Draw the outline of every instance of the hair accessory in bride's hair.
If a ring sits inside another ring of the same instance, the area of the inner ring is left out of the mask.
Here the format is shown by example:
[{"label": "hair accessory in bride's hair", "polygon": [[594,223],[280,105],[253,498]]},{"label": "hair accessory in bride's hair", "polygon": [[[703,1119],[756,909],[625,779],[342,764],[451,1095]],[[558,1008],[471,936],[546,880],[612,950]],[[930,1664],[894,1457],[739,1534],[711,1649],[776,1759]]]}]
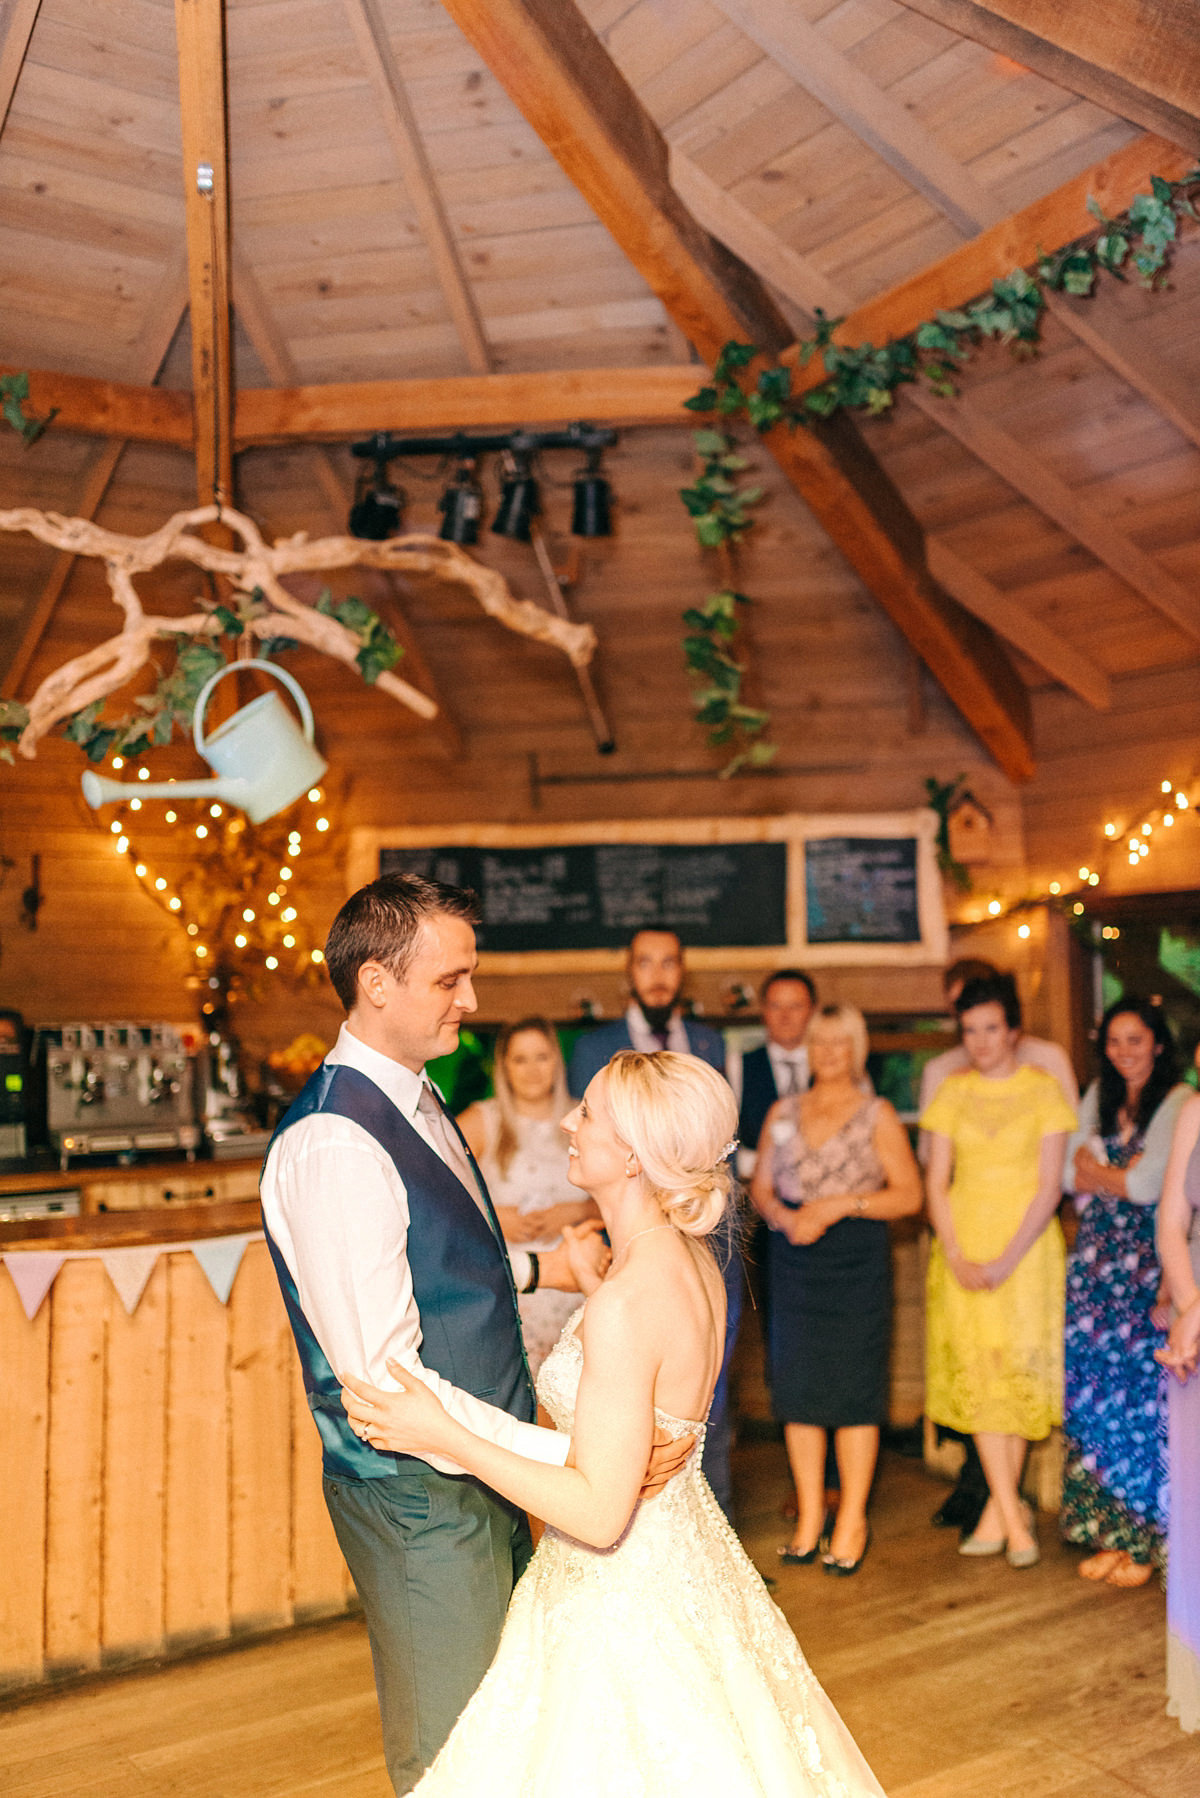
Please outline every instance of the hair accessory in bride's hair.
[{"label": "hair accessory in bride's hair", "polygon": [[738,1139],[735,1137],[729,1140],[724,1146],[720,1152],[719,1160],[724,1160],[731,1156],[739,1146]]}]

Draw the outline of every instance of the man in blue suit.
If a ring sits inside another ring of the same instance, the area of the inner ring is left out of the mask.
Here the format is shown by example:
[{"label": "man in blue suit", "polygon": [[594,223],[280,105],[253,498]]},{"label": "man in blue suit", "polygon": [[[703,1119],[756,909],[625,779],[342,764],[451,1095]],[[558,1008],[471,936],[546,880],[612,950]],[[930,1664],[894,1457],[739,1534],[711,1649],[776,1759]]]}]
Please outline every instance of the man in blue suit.
[{"label": "man in blue suit", "polygon": [[619,1050],[635,1048],[649,1054],[662,1048],[695,1055],[723,1073],[726,1062],[722,1036],[710,1026],[684,1018],[679,1003],[685,975],[684,951],[679,937],[672,931],[647,929],[637,932],[630,942],[625,965],[632,998],[623,1017],[586,1033],[575,1045],[567,1075],[570,1094],[580,1099],[590,1080]]},{"label": "man in blue suit", "polygon": [[[685,978],[684,950],[679,936],[670,930],[646,929],[636,932],[630,943],[625,966],[632,997],[623,1018],[592,1030],[577,1040],[571,1059],[567,1080],[572,1097],[580,1098],[592,1078],[618,1051],[633,1048],[649,1054],[664,1049],[695,1055],[724,1074],[725,1052],[722,1035],[710,1026],[684,1018],[679,1002]],[[712,1401],[703,1458],[703,1470],[724,1512],[731,1514],[730,1450],[733,1426],[728,1411],[728,1374],[741,1314],[743,1269],[733,1237],[732,1219],[730,1231],[718,1249],[723,1266],[728,1305],[726,1339],[721,1371]]]}]

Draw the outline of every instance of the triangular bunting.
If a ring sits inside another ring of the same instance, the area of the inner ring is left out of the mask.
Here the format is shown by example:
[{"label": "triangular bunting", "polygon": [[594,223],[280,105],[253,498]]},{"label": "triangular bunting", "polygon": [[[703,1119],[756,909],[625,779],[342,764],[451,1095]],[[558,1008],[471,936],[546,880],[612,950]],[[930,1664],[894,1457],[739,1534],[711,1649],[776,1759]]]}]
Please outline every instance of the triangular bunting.
[{"label": "triangular bunting", "polygon": [[111,1282],[117,1292],[128,1315],[133,1316],[162,1249],[158,1244],[116,1249],[100,1253],[100,1258]]},{"label": "triangular bunting", "polygon": [[22,1251],[4,1255],[3,1259],[13,1280],[27,1317],[30,1321],[34,1319],[45,1296],[67,1256],[63,1253],[31,1251]]},{"label": "triangular bunting", "polygon": [[228,1302],[231,1289],[247,1245],[252,1238],[248,1235],[194,1242],[189,1245],[220,1302],[224,1304]]}]

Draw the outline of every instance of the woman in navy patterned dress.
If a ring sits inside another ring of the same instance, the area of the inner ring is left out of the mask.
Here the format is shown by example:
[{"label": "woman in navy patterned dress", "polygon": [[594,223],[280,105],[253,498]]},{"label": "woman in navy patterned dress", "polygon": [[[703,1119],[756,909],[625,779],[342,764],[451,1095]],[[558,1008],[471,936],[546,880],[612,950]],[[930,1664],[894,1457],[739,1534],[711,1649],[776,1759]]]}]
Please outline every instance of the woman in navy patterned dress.
[{"label": "woman in navy patterned dress", "polygon": [[1065,1539],[1093,1550],[1078,1568],[1083,1577],[1122,1586],[1142,1585],[1164,1561],[1165,1528],[1159,1505],[1164,1476],[1165,1416],[1162,1378],[1153,1354],[1163,1341],[1154,1315],[1161,1278],[1155,1243],[1156,1214],[1176,1117],[1191,1089],[1178,1083],[1175,1048],[1161,1008],[1129,995],[1108,1008],[1100,1028],[1101,1072],[1081,1103],[1079,1128],[1068,1146],[1067,1177],[1081,1211],[1077,1239],[1068,1264],[1066,1299],[1065,1412],[1066,1461],[1060,1526]]}]

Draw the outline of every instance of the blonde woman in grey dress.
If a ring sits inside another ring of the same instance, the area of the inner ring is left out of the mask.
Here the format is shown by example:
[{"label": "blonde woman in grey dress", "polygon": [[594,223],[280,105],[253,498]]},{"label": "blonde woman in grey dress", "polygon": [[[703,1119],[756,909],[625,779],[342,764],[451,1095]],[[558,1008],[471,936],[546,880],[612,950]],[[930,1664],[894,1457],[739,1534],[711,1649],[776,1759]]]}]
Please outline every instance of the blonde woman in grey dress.
[{"label": "blonde woman in grey dress", "polygon": [[[504,1027],[497,1039],[494,1058],[494,1097],[470,1105],[457,1121],[483,1173],[507,1243],[538,1254],[562,1242],[562,1230],[595,1215],[595,1207],[568,1181],[567,1145],[560,1126],[570,1107],[562,1055],[554,1026],[541,1017],[530,1017]],[[519,1295],[519,1307],[527,1357],[534,1377],[582,1295],[544,1289]]]}]

